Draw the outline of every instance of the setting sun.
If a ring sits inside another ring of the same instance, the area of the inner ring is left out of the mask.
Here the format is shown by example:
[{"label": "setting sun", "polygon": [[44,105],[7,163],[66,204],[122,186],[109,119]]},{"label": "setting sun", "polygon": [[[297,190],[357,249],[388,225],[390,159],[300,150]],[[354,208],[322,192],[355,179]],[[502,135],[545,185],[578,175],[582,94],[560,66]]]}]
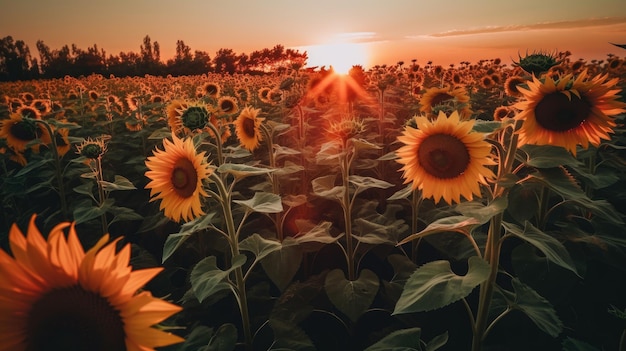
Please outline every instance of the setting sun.
[{"label": "setting sun", "polygon": [[334,43],[330,44],[308,46],[303,49],[307,51],[308,57],[308,67],[320,67],[324,66],[328,67],[332,66],[336,73],[344,74],[348,72],[353,65],[359,65],[366,66],[368,63],[368,51],[365,44],[359,43]]}]

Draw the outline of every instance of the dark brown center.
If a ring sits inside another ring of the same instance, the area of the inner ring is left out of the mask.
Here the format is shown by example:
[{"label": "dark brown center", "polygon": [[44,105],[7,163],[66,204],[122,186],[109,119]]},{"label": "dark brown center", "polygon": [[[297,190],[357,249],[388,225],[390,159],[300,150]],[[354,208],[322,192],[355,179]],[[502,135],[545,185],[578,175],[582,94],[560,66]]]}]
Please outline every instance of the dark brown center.
[{"label": "dark brown center", "polygon": [[181,158],[175,162],[174,168],[171,174],[171,182],[177,194],[184,198],[190,198],[194,193],[197,186],[198,176],[193,163],[189,160],[185,158]]},{"label": "dark brown center", "polygon": [[535,108],[535,116],[537,123],[547,130],[562,132],[576,128],[587,119],[591,111],[591,105],[586,99],[582,99],[572,94],[570,100],[564,93],[556,92],[547,95],[539,102]]},{"label": "dark brown center", "polygon": [[447,134],[434,134],[423,140],[418,149],[418,158],[420,166],[428,173],[433,176],[442,179],[448,179],[457,177],[463,173],[468,167],[470,160],[470,156],[465,144],[455,137]]}]

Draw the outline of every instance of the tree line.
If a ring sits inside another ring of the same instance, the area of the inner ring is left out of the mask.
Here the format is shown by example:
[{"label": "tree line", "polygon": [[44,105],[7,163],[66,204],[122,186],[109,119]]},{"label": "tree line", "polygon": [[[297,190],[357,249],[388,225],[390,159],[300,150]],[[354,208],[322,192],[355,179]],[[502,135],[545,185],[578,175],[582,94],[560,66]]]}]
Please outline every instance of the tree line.
[{"label": "tree line", "polygon": [[302,67],[306,62],[308,53],[286,48],[282,45],[275,45],[272,49],[266,48],[247,54],[243,53],[237,54],[231,49],[219,49],[213,58],[206,51],[193,50],[181,40],[177,40],[175,56],[165,62],[161,60],[160,44],[146,35],[140,47],[140,52],[121,52],[117,55],[107,53],[95,44],[84,50],[73,44],[71,46],[65,45],[59,49],[52,49],[41,40],[36,41],[39,58],[33,57],[28,46],[21,40],[14,40],[10,35],[0,39],[0,81],[9,81],[39,79],[60,78],[67,75],[75,77],[99,74],[118,77],[151,75],[158,76],[173,76],[205,74],[210,72],[228,74],[240,73],[261,74]]}]

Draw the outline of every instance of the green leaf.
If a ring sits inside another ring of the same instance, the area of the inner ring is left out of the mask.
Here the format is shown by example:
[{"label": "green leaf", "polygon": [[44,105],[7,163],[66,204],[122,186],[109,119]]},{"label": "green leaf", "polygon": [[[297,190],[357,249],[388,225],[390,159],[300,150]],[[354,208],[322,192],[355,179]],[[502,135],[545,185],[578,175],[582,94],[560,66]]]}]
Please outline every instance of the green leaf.
[{"label": "green leaf", "polygon": [[399,158],[397,155],[398,154],[394,151],[392,151],[376,159],[379,161],[382,161],[395,160]]},{"label": "green leaf", "polygon": [[[360,242],[373,245],[385,244],[392,245],[396,245],[397,241],[397,232],[391,229],[388,224],[381,224],[370,221],[364,218],[355,218],[354,224],[360,235],[355,235],[352,237]],[[405,222],[401,222],[402,225]]]},{"label": "green leaf", "polygon": [[181,233],[169,234],[164,245],[162,257],[162,264],[193,234],[188,232],[184,232],[186,233]]},{"label": "green leaf", "polygon": [[280,249],[273,251],[265,256],[261,261],[262,266],[267,275],[278,288],[282,291],[288,286],[299,269],[303,257],[302,250],[296,243],[294,240],[288,237],[281,244]]},{"label": "green leaf", "polygon": [[326,244],[332,243],[338,240],[342,236],[333,237],[330,232],[330,230],[332,227],[332,222],[323,221],[313,226],[309,220],[296,219],[296,225],[300,231],[292,238],[296,243],[300,245],[313,242],[319,243]]},{"label": "green leaf", "polygon": [[324,286],[327,296],[336,308],[350,318],[351,321],[356,322],[361,315],[370,307],[378,291],[379,285],[379,278],[375,273],[364,268],[357,279],[352,281],[345,278],[343,270],[339,269],[335,269],[328,273],[325,280]]},{"label": "green leaf", "polygon": [[600,351],[602,350],[585,342],[571,338],[572,337],[567,337],[562,343],[562,347],[563,347],[562,351]]},{"label": "green leaf", "polygon": [[479,224],[485,224],[493,217],[497,214],[502,213],[508,206],[508,198],[505,196],[500,196],[487,205],[485,205],[478,201],[463,202],[454,208],[464,216],[474,218],[479,221]]},{"label": "green leaf", "polygon": [[442,232],[457,232],[464,235],[470,235],[470,230],[480,224],[479,219],[463,216],[451,216],[436,220],[421,231],[410,235],[397,244],[398,246],[416,239],[422,237]]},{"label": "green leaf", "polygon": [[572,167],[575,173],[585,180],[586,183],[591,185],[591,189],[602,189],[614,184],[620,180],[617,172],[613,169],[603,167],[596,169],[595,173],[592,174],[585,169],[586,165],[585,167]]},{"label": "green leaf", "polygon": [[108,192],[116,190],[133,190],[137,188],[126,178],[122,176],[116,175],[115,175],[113,183],[105,181],[100,181],[101,187],[102,185],[103,190]]},{"label": "green leaf", "polygon": [[109,207],[113,205],[114,200],[110,198],[104,201],[101,206],[95,206],[91,205],[91,201],[85,202],[85,205],[79,205],[73,212],[74,221],[78,224],[83,223],[88,221],[99,217],[103,215],[108,211]]},{"label": "green leaf", "polygon": [[547,169],[540,169],[538,173],[531,174],[524,180],[536,181],[547,186],[553,191],[565,198],[589,210],[598,216],[615,224],[625,224],[621,214],[606,200],[591,200],[580,187],[572,176],[562,167]]},{"label": "green leaf", "polygon": [[361,150],[376,150],[381,149],[381,146],[372,143],[366,140],[358,138],[354,138],[353,137],[352,142],[357,152]]},{"label": "green leaf", "polygon": [[468,260],[469,265],[468,272],[463,276],[456,275],[451,269],[449,261],[441,260],[427,263],[421,266],[410,276],[405,285],[402,293],[395,307],[393,314],[397,314],[428,311],[444,307],[469,295],[473,289],[488,278],[490,270],[490,265],[484,260],[476,256],[472,256]]},{"label": "green leaf", "polygon": [[201,302],[220,290],[229,289],[230,285],[224,281],[233,270],[243,265],[246,261],[246,256],[242,254],[235,256],[232,260],[232,265],[228,270],[224,271],[217,267],[217,260],[215,256],[210,256],[203,259],[196,264],[191,272],[190,279],[193,291],[197,299]]},{"label": "green leaf", "polygon": [[301,153],[300,151],[284,146],[282,146],[277,144],[273,144],[274,148],[274,151],[276,159],[277,159],[282,156],[289,155],[297,155]]},{"label": "green leaf", "polygon": [[448,333],[447,331],[437,336],[430,340],[426,346],[426,351],[433,351],[437,350],[442,347],[447,343],[448,339]]},{"label": "green leaf", "polygon": [[335,186],[336,174],[330,174],[325,176],[324,176],[313,179],[311,183],[312,183],[313,193],[318,196],[321,197],[334,200],[341,200],[343,196],[343,192],[345,191],[345,186]]},{"label": "green leaf", "polygon": [[239,249],[242,250],[252,252],[255,256],[255,260],[260,260],[262,259],[272,252],[278,250],[282,247],[281,243],[275,240],[267,239],[256,233],[255,233],[243,240],[239,244]]},{"label": "green leaf", "polygon": [[543,331],[551,336],[556,338],[561,332],[563,328],[563,324],[556,314],[556,312],[550,302],[541,296],[530,287],[520,282],[518,278],[513,278],[511,282],[515,292],[515,301],[511,307],[519,310],[523,312]]},{"label": "green leaf", "polygon": [[270,324],[274,334],[275,343],[271,349],[272,350],[292,350],[315,351],[316,349],[314,344],[307,334],[296,324],[289,321],[284,321],[276,319],[270,319]]},{"label": "green leaf", "polygon": [[304,170],[304,166],[298,165],[290,161],[285,161],[283,166],[275,169],[275,173],[274,174],[278,176],[282,176],[291,174],[299,172]]},{"label": "green leaf", "polygon": [[577,271],[575,264],[566,248],[556,239],[533,226],[530,222],[526,221],[523,229],[512,223],[505,222],[501,223],[507,232],[531,244],[541,251],[546,257],[550,261],[562,267],[571,271],[580,277]]},{"label": "green leaf", "polygon": [[524,151],[527,157],[525,163],[530,166],[540,168],[551,168],[562,165],[579,165],[581,164],[569,151],[562,147],[547,145],[538,145],[526,144],[519,149]]},{"label": "green leaf", "polygon": [[74,191],[80,194],[83,194],[89,196],[95,202],[97,202],[93,194],[93,190],[94,184],[93,182],[86,182],[82,184],[73,188]]},{"label": "green leaf", "polygon": [[539,208],[539,195],[541,186],[537,184],[527,183],[521,183],[513,186],[508,193],[509,203],[507,211],[517,222],[521,223],[534,217],[537,215]]},{"label": "green leaf", "polygon": [[496,131],[501,130],[505,127],[506,127],[507,123],[503,123],[502,121],[491,121],[476,119],[473,127],[473,131],[481,133],[488,133],[490,134]]},{"label": "green leaf", "polygon": [[248,200],[234,200],[232,201],[243,206],[252,211],[262,213],[277,213],[283,211],[282,201],[279,195],[273,193],[261,192],[255,192],[254,196]]},{"label": "green leaf", "polygon": [[143,216],[135,212],[133,209],[125,207],[115,206],[111,206],[107,209],[109,213],[113,214],[113,219],[109,221],[109,225],[116,222],[120,221],[124,221],[143,220]]},{"label": "green leaf", "polygon": [[349,182],[353,184],[357,187],[357,193],[366,190],[370,188],[374,188],[385,189],[394,186],[394,185],[388,182],[378,179],[371,177],[367,177],[355,175],[349,175]]},{"label": "green leaf", "polygon": [[417,327],[399,330],[390,333],[374,344],[365,349],[365,351],[391,351],[389,350],[398,351],[402,350],[409,351],[418,351],[420,350],[419,346],[421,342],[421,328]]},{"label": "green leaf", "polygon": [[172,132],[168,127],[164,127],[153,131],[147,139],[160,140],[173,137],[172,136]]},{"label": "green leaf", "polygon": [[395,192],[393,195],[388,198],[388,200],[392,201],[393,200],[408,199],[408,198],[413,192],[412,185],[410,184],[404,188]]},{"label": "green leaf", "polygon": [[238,332],[235,326],[229,323],[220,326],[216,332],[212,335],[208,345],[198,351],[231,351],[235,349],[237,342]]},{"label": "green leaf", "polygon": [[270,173],[274,171],[274,169],[256,167],[242,164],[230,163],[226,163],[217,168],[217,172],[221,173],[225,173],[232,174],[235,178],[240,179],[250,176],[262,175]]}]

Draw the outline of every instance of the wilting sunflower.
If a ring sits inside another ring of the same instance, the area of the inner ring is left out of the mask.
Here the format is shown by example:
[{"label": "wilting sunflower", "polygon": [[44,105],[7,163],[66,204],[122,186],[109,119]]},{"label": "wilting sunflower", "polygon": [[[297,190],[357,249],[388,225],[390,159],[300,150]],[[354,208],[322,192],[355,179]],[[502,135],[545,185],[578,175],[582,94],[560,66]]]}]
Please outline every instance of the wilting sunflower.
[{"label": "wilting sunflower", "polygon": [[163,140],[164,150],[156,149],[153,156],[148,157],[146,163],[148,170],[145,174],[151,180],[146,186],[150,191],[151,201],[161,200],[160,209],[164,211],[165,216],[177,222],[182,220],[189,221],[203,214],[201,199],[209,195],[203,188],[203,182],[208,179],[212,171],[204,156],[205,152],[197,153],[191,137],[184,140],[172,133],[172,142],[167,139]]},{"label": "wilting sunflower", "polygon": [[84,157],[88,160],[95,160],[100,158],[106,153],[107,147],[105,142],[105,138],[100,137],[93,139],[90,137],[82,141],[81,144],[77,145],[77,149],[76,153]]},{"label": "wilting sunflower", "polygon": [[[0,138],[5,138],[8,145],[17,152],[23,152],[28,144],[38,139],[45,144],[49,144],[51,141],[50,135],[47,128],[31,119],[25,118],[19,113],[12,113],[9,119],[0,120]],[[33,149],[34,151],[38,151],[38,147]]]},{"label": "wilting sunflower", "polygon": [[461,195],[468,200],[472,200],[474,195],[480,196],[480,184],[487,185],[487,178],[495,178],[494,172],[484,166],[496,164],[491,158],[491,145],[485,141],[482,134],[471,132],[475,120],[461,121],[459,115],[455,110],[448,118],[442,111],[434,121],[425,116],[414,117],[418,129],[407,126],[398,140],[404,144],[397,150],[398,162],[402,164],[404,183],[412,182],[412,188],[421,190],[425,198],[433,198],[436,203],[442,199],[450,205],[453,201],[459,204]]},{"label": "wilting sunflower", "polygon": [[470,99],[464,87],[460,86],[455,87],[445,86],[441,88],[435,87],[429,88],[424,92],[420,101],[420,112],[429,114],[432,113],[434,108],[446,104],[452,104],[453,109],[459,111],[460,115],[463,119],[468,119],[471,115],[472,112],[469,106]]},{"label": "wilting sunflower", "polygon": [[576,78],[571,74],[566,75],[557,80],[547,76],[541,80],[535,77],[528,83],[528,89],[519,87],[526,101],[517,102],[514,106],[521,111],[515,118],[524,121],[519,132],[520,145],[527,144],[536,144],[541,145],[548,144],[564,147],[575,155],[577,145],[581,145],[585,150],[590,144],[598,146],[602,139],[608,140],[616,124],[611,116],[625,112],[626,103],[620,102],[617,93],[621,90],[615,87],[619,78],[609,79],[607,75],[598,75],[593,78],[588,79],[586,70]]},{"label": "wilting sunflower", "polygon": [[[117,240],[107,244],[110,238],[106,234],[92,248],[85,252],[76,232],[74,223],[63,222],[54,227],[45,240],[37,227],[35,214],[31,218],[26,237],[14,223],[9,233],[10,246],[13,257],[0,249],[0,273],[3,283],[0,287],[0,350],[132,350],[141,351],[182,342],[182,338],[152,327],[180,311],[180,307],[155,297],[148,291],[137,292],[163,269],[153,268],[133,271],[129,263],[131,248],[128,244],[116,253]],[[63,231],[69,227],[67,238]]]},{"label": "wilting sunflower", "polygon": [[259,118],[258,115],[261,109],[255,109],[247,105],[242,111],[234,123],[235,125],[235,131],[238,138],[240,140],[241,146],[250,151],[256,150],[263,138],[260,128],[264,118]]}]

